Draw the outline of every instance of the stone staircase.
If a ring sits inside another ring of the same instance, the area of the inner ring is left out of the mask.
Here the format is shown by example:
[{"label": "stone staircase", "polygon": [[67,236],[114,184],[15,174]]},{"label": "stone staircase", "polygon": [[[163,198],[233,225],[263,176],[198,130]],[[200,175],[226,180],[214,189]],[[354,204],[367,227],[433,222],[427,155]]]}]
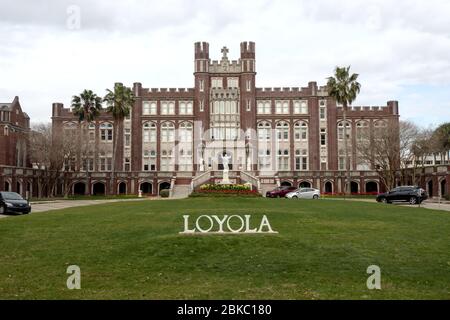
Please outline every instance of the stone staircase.
[{"label": "stone staircase", "polygon": [[276,184],[262,184],[259,192],[260,192],[263,197],[265,197],[267,191],[270,191],[278,187],[278,185]]}]

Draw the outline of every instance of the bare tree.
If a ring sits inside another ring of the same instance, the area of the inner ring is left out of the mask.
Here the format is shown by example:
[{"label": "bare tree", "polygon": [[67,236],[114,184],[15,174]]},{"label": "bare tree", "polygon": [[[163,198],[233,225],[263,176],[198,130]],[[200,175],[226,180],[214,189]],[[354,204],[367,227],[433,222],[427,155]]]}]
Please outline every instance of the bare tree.
[{"label": "bare tree", "polygon": [[[399,121],[399,150],[400,180],[402,184],[407,184],[408,176],[407,170],[409,166],[414,160],[414,155],[413,148],[419,134],[420,130],[418,126],[412,122],[408,121]],[[415,181],[415,179],[412,180]]]},{"label": "bare tree", "polygon": [[385,126],[380,127],[376,127],[371,131],[362,132],[361,134],[366,136],[359,140],[356,147],[360,160],[369,164],[378,173],[380,180],[380,182],[384,184],[387,190],[391,189],[395,186],[396,174],[400,166],[400,148],[399,125],[396,120],[390,120],[385,122]]}]

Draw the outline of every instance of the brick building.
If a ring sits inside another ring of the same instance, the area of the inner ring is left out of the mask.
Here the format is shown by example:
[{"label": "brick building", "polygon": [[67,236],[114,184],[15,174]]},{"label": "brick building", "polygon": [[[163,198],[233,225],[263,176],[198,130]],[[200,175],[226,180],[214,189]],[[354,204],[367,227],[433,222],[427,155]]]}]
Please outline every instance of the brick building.
[{"label": "brick building", "polygon": [[[9,103],[0,103],[0,166],[11,167],[25,167],[29,166],[28,149],[28,136],[30,125],[30,120],[27,114],[23,112],[17,96]],[[21,192],[25,191],[28,181],[24,181],[22,178],[18,178],[11,176],[13,175],[7,176],[0,175],[0,190],[12,190]]]},{"label": "brick building", "polygon": [[[204,182],[216,182],[221,179],[222,162],[221,156],[227,154],[230,158],[230,179],[235,182],[250,182],[262,192],[280,184],[318,187],[323,192],[340,192],[344,191],[345,161],[343,150],[343,134],[342,109],[327,93],[326,87],[310,81],[306,87],[280,88],[258,88],[256,81],[255,42],[244,42],[240,43],[240,59],[229,61],[227,47],[221,50],[221,60],[211,60],[208,43],[198,41],[195,45],[194,74],[194,88],[145,88],[139,83],[134,83],[133,88],[136,100],[129,117],[116,125],[109,114],[102,112],[101,116],[87,126],[87,136],[91,150],[79,159],[67,159],[66,172],[72,172],[71,192],[83,194],[126,193],[136,193],[141,189],[144,193],[157,194],[161,188],[170,188],[175,195],[186,193]],[[397,101],[388,101],[385,107],[354,106],[349,108],[347,124],[351,166],[351,188],[353,192],[370,192],[382,190],[377,174],[366,164],[359,161],[355,146],[358,138],[358,132],[384,126],[391,120],[398,121],[399,113]],[[80,130],[80,125],[70,109],[59,103],[53,103],[52,118],[54,132],[64,134],[65,130]],[[117,139],[117,153],[115,157],[115,174],[112,178],[113,139]],[[118,137],[114,137],[114,125],[118,126]]]}]

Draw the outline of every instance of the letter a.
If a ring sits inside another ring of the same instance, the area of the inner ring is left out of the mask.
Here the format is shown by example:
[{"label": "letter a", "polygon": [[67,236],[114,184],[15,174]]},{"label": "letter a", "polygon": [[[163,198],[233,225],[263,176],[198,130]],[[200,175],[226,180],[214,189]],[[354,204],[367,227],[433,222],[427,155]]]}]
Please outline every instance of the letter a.
[{"label": "letter a", "polygon": [[81,272],[79,266],[75,265],[69,265],[67,269],[66,274],[71,274],[68,278],[66,284],[68,289],[72,290],[75,289],[81,289]]},{"label": "letter a", "polygon": [[267,217],[265,216],[267,215],[264,215],[261,221],[261,222],[258,232],[263,232],[262,230],[264,226],[268,228],[268,233],[274,233],[274,232],[271,227]]},{"label": "letter a", "polygon": [[371,274],[368,278],[366,284],[368,289],[370,290],[377,289],[381,289],[381,271],[379,266],[375,265],[370,265],[367,269],[367,274]]}]

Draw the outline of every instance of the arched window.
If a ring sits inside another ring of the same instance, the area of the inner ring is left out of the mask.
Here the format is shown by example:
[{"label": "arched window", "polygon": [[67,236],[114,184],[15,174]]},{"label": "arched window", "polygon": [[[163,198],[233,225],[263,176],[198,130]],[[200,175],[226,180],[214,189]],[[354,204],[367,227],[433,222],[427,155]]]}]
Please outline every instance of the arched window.
[{"label": "arched window", "polygon": [[88,126],[88,134],[89,140],[90,142],[94,142],[95,140],[95,129],[96,127],[94,123],[90,123]]},{"label": "arched window", "polygon": [[308,126],[307,122],[303,121],[299,121],[295,123],[294,128],[294,137],[296,141],[307,141],[308,139]]},{"label": "arched window", "polygon": [[100,135],[101,141],[108,142],[112,142],[113,138],[113,126],[112,124],[108,122],[105,122],[100,125]]},{"label": "arched window", "polygon": [[258,140],[263,141],[272,139],[271,138],[271,125],[270,123],[266,121],[261,121],[263,122],[259,122],[257,127],[258,133]]},{"label": "arched window", "polygon": [[156,124],[153,122],[145,122],[143,125],[143,142],[156,142]]},{"label": "arched window", "polygon": [[276,128],[277,140],[280,141],[289,141],[289,123],[285,121],[281,121],[276,124]]},{"label": "arched window", "polygon": [[356,135],[358,140],[369,140],[370,136],[369,138],[370,131],[369,130],[369,125],[367,121],[358,121],[356,125]]},{"label": "arched window", "polygon": [[184,122],[179,125],[179,141],[182,142],[190,142],[192,141],[193,131],[193,127],[192,123],[188,122]]},{"label": "arched window", "polygon": [[[343,140],[344,138],[344,122],[342,121],[338,123],[338,140]],[[346,125],[346,129],[347,139],[350,139],[351,135],[351,125],[347,120]]]},{"label": "arched window", "polygon": [[173,123],[171,122],[164,122],[161,126],[161,141],[164,142],[174,142],[175,140],[175,127]]}]

